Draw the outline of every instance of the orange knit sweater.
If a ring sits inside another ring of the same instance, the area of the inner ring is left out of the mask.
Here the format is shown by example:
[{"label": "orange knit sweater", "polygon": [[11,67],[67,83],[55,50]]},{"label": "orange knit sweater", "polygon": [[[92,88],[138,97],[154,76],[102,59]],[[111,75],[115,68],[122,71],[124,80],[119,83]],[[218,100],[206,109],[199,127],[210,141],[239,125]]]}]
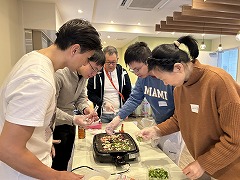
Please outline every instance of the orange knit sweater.
[{"label": "orange knit sweater", "polygon": [[187,147],[194,159],[198,160],[199,163],[211,176],[220,180],[240,180],[240,96],[240,86],[233,80],[231,76],[222,69],[201,64],[197,60],[194,65],[193,71],[188,81],[181,86],[175,88],[174,94],[175,110],[173,117],[158,125],[162,135],[166,135],[180,130]]}]

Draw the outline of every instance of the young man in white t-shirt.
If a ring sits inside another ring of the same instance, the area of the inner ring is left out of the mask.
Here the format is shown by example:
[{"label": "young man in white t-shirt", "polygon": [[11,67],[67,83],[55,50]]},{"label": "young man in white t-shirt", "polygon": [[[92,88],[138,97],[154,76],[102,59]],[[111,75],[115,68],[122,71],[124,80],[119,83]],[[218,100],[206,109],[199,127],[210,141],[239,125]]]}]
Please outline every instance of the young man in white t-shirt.
[{"label": "young man in white t-shirt", "polygon": [[[65,23],[56,34],[57,37],[53,45],[47,48],[31,52],[23,56],[14,67],[0,89],[0,179],[16,179],[20,180],[31,179],[72,179],[82,179],[83,175],[79,175],[65,171],[57,171],[50,168],[52,163],[51,151],[52,145],[52,134],[54,126],[54,116],[56,105],[55,99],[56,87],[55,89],[54,72],[59,69],[66,67],[73,71],[88,63],[88,59],[94,54],[95,50],[101,49],[101,42],[98,33],[94,27],[87,21],[79,19],[74,19]],[[87,116],[75,116],[74,123],[78,124],[87,118],[91,119],[90,124],[94,119],[98,115],[93,113]]]}]

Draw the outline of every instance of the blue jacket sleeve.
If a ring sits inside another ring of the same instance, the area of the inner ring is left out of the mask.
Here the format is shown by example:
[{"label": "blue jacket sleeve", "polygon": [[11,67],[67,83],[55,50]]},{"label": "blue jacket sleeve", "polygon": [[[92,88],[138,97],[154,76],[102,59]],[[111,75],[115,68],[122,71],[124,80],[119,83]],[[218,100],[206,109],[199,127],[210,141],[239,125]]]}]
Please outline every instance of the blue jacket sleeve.
[{"label": "blue jacket sleeve", "polygon": [[141,103],[144,98],[144,93],[142,85],[142,79],[138,78],[134,88],[133,89],[131,94],[130,95],[130,96],[124,104],[122,108],[119,111],[118,115],[119,115],[121,119],[124,119],[134,111]]}]

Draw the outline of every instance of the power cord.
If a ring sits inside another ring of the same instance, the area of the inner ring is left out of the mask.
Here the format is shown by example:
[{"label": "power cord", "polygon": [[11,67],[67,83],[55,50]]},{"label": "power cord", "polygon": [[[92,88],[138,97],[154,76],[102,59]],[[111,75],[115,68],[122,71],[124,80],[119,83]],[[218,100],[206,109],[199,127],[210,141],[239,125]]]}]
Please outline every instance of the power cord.
[{"label": "power cord", "polygon": [[71,170],[71,172],[72,172],[78,169],[83,168],[87,168],[91,170],[95,170],[94,171],[96,170],[88,166],[80,166],[78,167],[77,167]]},{"label": "power cord", "polygon": [[[130,164],[129,163],[125,163],[128,165],[128,168],[125,170],[119,172],[111,173],[110,175],[122,174],[128,172],[130,168]],[[75,171],[75,170],[83,168],[87,168],[94,171],[98,171],[93,168],[88,166],[80,166],[78,167],[77,167],[71,170],[71,172]]]}]

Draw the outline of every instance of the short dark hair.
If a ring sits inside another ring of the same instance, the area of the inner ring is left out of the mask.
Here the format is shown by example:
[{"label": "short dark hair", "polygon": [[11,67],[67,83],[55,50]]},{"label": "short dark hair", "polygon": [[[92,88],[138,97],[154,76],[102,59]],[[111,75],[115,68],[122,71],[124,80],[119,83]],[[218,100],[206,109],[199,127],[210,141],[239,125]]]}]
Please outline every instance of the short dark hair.
[{"label": "short dark hair", "polygon": [[117,58],[118,57],[118,53],[117,49],[113,46],[108,46],[104,48],[103,51],[104,54],[108,53],[110,55],[116,54]]},{"label": "short dark hair", "polygon": [[147,59],[151,56],[151,51],[147,44],[148,43],[142,42],[135,42],[135,43],[129,46],[125,52],[124,56],[125,64],[128,65],[132,62],[141,62],[146,63]]},{"label": "short dark hair", "polygon": [[59,48],[62,50],[65,50],[72,45],[77,44],[79,44],[81,48],[81,52],[79,53],[84,53],[87,51],[94,50],[98,50],[102,49],[101,41],[100,38],[99,34],[96,30],[88,21],[81,19],[73,19],[66,22],[66,23],[62,25],[56,34],[57,37],[54,43]]},{"label": "short dark hair", "polygon": [[[174,68],[174,64],[177,63],[186,63],[190,62],[190,61],[194,63],[199,54],[198,43],[197,45],[197,40],[193,38],[194,37],[187,35],[189,36],[183,36],[178,39],[178,40],[171,44],[164,44],[160,45],[153,49],[152,53],[152,57],[149,58],[147,62],[149,71],[156,68],[163,71],[172,72]],[[180,43],[186,45],[189,51],[189,56],[187,52],[180,49],[179,48]]]},{"label": "short dark hair", "polygon": [[105,56],[102,50],[99,50],[95,51],[94,55],[89,58],[89,61],[94,62],[98,65],[99,65],[103,66],[105,62]]}]

